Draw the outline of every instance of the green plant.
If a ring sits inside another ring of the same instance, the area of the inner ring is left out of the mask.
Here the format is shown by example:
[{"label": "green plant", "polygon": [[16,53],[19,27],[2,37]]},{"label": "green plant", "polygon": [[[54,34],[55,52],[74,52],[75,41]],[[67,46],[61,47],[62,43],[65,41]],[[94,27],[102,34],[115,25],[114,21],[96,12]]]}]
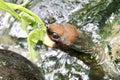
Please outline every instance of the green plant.
[{"label": "green plant", "polygon": [[[0,9],[9,13],[17,19],[21,24],[22,29],[25,30],[28,36],[27,38],[28,48],[28,49],[30,53],[30,59],[35,59],[33,58],[37,57],[37,55],[34,50],[33,47],[38,41],[40,38],[43,42],[44,40],[44,33],[46,30],[45,26],[42,20],[35,14],[23,6],[25,5],[29,2],[27,1],[20,5],[11,3],[4,2],[3,0],[0,0]],[[33,29],[30,33],[27,28],[29,26],[31,26]]]}]

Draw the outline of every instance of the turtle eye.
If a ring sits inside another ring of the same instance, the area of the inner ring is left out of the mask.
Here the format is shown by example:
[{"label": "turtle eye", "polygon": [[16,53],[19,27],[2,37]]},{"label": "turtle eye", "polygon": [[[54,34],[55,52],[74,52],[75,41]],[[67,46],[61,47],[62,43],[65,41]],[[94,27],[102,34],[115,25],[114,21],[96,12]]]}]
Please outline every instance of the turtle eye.
[{"label": "turtle eye", "polygon": [[49,25],[46,25],[46,29],[49,29]]},{"label": "turtle eye", "polygon": [[53,32],[52,34],[52,38],[55,40],[59,39],[59,35],[57,33]]}]

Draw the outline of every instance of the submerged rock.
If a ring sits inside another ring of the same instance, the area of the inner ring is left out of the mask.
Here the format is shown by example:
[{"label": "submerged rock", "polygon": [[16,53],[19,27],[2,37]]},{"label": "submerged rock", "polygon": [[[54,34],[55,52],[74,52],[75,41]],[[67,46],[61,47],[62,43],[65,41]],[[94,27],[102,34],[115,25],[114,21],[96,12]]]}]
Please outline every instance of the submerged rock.
[{"label": "submerged rock", "polygon": [[0,80],[44,80],[44,78],[41,73],[38,67],[28,60],[20,55],[14,52],[7,50],[0,49]]}]

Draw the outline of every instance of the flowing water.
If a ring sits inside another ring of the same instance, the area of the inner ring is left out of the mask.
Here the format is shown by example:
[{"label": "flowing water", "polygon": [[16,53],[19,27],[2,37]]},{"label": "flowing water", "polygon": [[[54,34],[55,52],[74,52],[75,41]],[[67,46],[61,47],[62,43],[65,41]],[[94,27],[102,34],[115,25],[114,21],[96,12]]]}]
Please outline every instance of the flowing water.
[{"label": "flowing water", "polygon": [[[86,32],[87,34],[92,36],[94,42],[99,44],[102,40],[101,37],[103,38],[109,35],[109,32],[104,33],[102,28],[106,25],[111,25],[114,20],[117,15],[118,17],[119,9],[118,7],[118,12],[116,11],[111,11],[114,13],[108,14],[103,10],[107,10],[107,5],[108,5],[113,1],[111,0],[86,0],[31,0],[27,7],[40,17],[46,24],[56,22],[60,23],[63,22],[68,22],[73,24],[77,26],[76,27]],[[37,44],[36,46],[38,54],[39,54],[39,61],[35,63],[39,66],[45,76],[46,80],[89,80],[89,76],[88,76],[90,68],[86,65],[80,60],[79,60],[75,57],[73,57],[69,55],[68,54],[56,49],[54,50],[50,48],[48,48],[43,45],[41,45]],[[1,37],[0,44],[0,48],[10,49],[11,50],[19,53],[26,57],[30,56],[29,55],[27,48],[26,38],[26,34],[21,28],[19,22],[18,22],[12,17],[7,13],[0,11],[0,39]],[[18,3],[18,4],[22,2],[22,0],[5,0],[11,2]],[[101,34],[98,34],[98,31],[101,30]],[[105,15],[109,15],[104,18]]]}]

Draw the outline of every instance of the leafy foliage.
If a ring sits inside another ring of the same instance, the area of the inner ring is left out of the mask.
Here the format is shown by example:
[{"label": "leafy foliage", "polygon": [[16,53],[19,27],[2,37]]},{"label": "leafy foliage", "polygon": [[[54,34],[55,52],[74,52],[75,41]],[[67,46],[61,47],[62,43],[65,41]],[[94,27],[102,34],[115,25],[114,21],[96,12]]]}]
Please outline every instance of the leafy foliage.
[{"label": "leafy foliage", "polygon": [[[30,59],[33,59],[37,56],[33,48],[33,47],[38,41],[40,38],[43,42],[44,40],[44,33],[46,30],[45,26],[43,22],[39,17],[29,10],[24,7],[23,6],[28,3],[26,2],[20,5],[16,4],[9,3],[5,2],[2,0],[0,0],[0,9],[9,13],[17,19],[21,24],[22,29],[25,30],[28,36],[27,40],[28,44],[28,49],[30,53]],[[28,26],[29,26],[30,26],[34,29],[30,32],[29,33]]]}]

